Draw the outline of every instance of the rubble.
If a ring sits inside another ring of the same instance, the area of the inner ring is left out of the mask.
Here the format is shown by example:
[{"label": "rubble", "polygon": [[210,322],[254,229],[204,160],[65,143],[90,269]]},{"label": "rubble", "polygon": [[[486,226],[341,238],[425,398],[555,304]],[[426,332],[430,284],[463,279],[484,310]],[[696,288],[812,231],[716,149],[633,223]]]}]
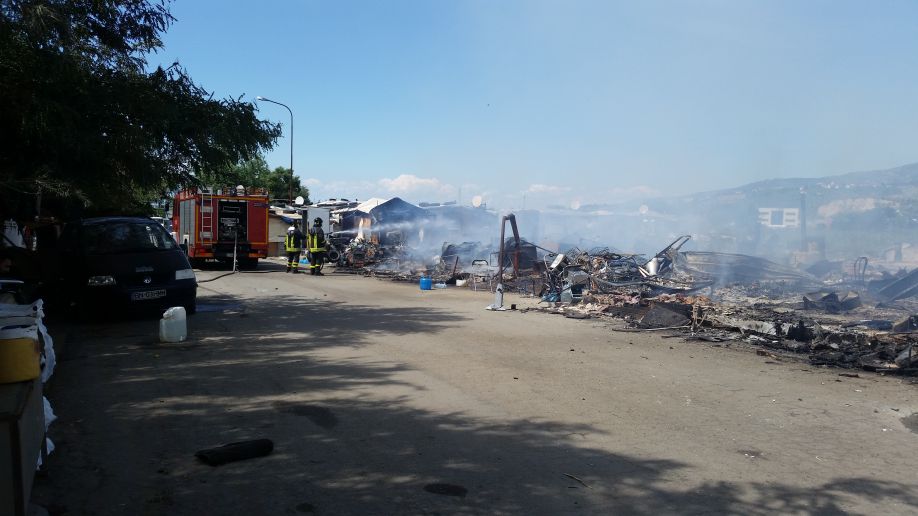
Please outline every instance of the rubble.
[{"label": "rubble", "polygon": [[716,342],[727,340],[742,340],[757,347],[804,357],[813,365],[852,368],[888,373],[914,373],[918,364],[918,347],[910,359],[906,352],[916,341],[915,335],[918,331],[918,315],[902,316],[903,309],[918,313],[917,306],[889,307],[848,289],[840,297],[836,291],[799,292],[811,283],[798,279],[790,283],[783,281],[713,286],[703,295],[687,292],[656,294],[644,284],[634,284],[606,292],[585,291],[579,304],[572,304],[567,310],[580,310],[596,316],[621,319],[637,331],[670,329],[689,340]]},{"label": "rubble", "polygon": [[684,328],[689,326],[692,321],[690,313],[686,313],[684,306],[662,303],[655,303],[650,308],[643,316],[638,323],[639,328],[655,329],[668,328]]},{"label": "rubble", "polygon": [[[514,214],[503,215],[501,233],[497,246],[476,241],[444,242],[437,253],[421,254],[404,237],[411,232],[402,227],[390,232],[376,220],[375,233],[359,229],[350,241],[335,244],[341,255],[338,269],[384,279],[415,282],[425,276],[436,284],[538,296],[547,311],[571,318],[614,318],[624,322],[633,331],[671,331],[686,338],[723,346],[725,341],[742,341],[773,352],[805,357],[810,363],[883,372],[909,373],[916,371],[915,354],[906,353],[916,341],[918,327],[918,269],[893,275],[874,270],[868,279],[867,258],[859,257],[852,262],[822,260],[803,270],[750,255],[681,250],[692,237],[683,234],[653,256],[621,252],[608,247],[570,248],[563,252],[551,251],[520,238]],[[513,234],[506,239],[506,223],[510,224]]]},{"label": "rubble", "polygon": [[878,296],[890,302],[911,297],[918,295],[918,267],[902,277],[893,281],[878,291]]},{"label": "rubble", "polygon": [[676,266],[699,277],[704,281],[709,281],[721,285],[736,283],[771,282],[783,282],[796,283],[802,285],[817,285],[818,281],[813,276],[759,257],[735,254],[708,252],[683,252],[676,255],[675,262]]},{"label": "rubble", "polygon": [[895,359],[896,365],[903,368],[910,367],[914,365],[918,365],[918,350],[913,350],[914,345],[909,345],[906,349],[901,352]]},{"label": "rubble", "polygon": [[574,248],[564,253],[545,255],[544,286],[540,295],[546,301],[574,302],[580,300],[584,291],[601,294],[618,293],[630,289],[645,295],[674,294],[687,294],[707,288],[740,283],[779,283],[812,286],[818,285],[817,280],[812,276],[761,258],[736,254],[705,252],[681,252],[681,248],[691,237],[686,235],[678,238],[648,261],[642,255],[618,253],[604,247],[587,252]]},{"label": "rubble", "polygon": [[889,328],[894,332],[899,333],[905,333],[918,332],[918,315],[911,315],[896,323]]},{"label": "rubble", "polygon": [[803,297],[803,310],[812,310],[816,309],[825,311],[829,313],[838,313],[850,311],[861,306],[861,300],[860,295],[856,292],[851,291],[846,293],[840,297],[837,292],[827,292],[822,291],[805,294]]}]

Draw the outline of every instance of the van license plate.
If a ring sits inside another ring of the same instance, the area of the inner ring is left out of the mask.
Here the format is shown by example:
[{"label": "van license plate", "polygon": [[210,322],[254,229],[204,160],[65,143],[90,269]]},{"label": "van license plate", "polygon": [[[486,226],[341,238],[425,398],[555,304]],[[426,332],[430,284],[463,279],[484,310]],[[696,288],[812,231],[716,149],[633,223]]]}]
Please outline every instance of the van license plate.
[{"label": "van license plate", "polygon": [[151,291],[147,291],[135,292],[131,294],[131,299],[134,301],[144,300],[155,299],[166,297],[166,290],[155,290]]}]

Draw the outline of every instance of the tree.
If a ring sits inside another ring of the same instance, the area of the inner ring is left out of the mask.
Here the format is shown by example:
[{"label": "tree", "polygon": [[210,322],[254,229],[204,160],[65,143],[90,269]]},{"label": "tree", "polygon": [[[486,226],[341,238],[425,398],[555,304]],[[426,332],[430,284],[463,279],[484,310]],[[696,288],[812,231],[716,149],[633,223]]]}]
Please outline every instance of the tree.
[{"label": "tree", "polygon": [[[238,163],[220,176],[229,179],[229,183],[265,188],[269,191],[269,196],[273,199],[287,199],[289,195],[291,182],[291,173],[289,168],[277,167],[272,171],[262,156],[258,155],[254,158]],[[299,176],[293,176],[292,189],[294,198],[301,196],[309,203],[309,189],[302,186]]]},{"label": "tree", "polygon": [[294,175],[291,179],[291,169],[284,167],[277,167],[268,175],[267,182],[267,187],[272,198],[281,199],[288,199],[291,191],[294,200],[297,196],[302,196],[305,200],[306,204],[310,203],[308,188],[302,186],[300,178]]},{"label": "tree", "polygon": [[254,105],[238,98],[216,99],[178,65],[146,71],[146,55],[162,46],[160,37],[172,21],[167,0],[0,0],[0,149],[0,190],[7,196],[44,194],[81,202],[98,208],[138,206],[177,188],[202,184],[204,177],[220,183],[221,172],[274,146],[281,126],[257,119]]},{"label": "tree", "polygon": [[229,179],[229,183],[233,185],[240,185],[251,186],[261,188],[267,188],[267,177],[270,173],[270,168],[262,156],[258,155],[251,159],[236,164],[222,175]]},{"label": "tree", "polygon": [[[239,163],[226,172],[223,176],[231,179],[231,183],[262,188],[266,188],[269,192],[269,196],[273,199],[287,199],[290,193],[291,173],[289,168],[277,167],[272,171],[262,156],[258,156],[252,159]],[[302,196],[308,205],[309,201],[309,189],[302,186],[299,176],[293,176],[292,189],[294,199],[298,196]]]}]

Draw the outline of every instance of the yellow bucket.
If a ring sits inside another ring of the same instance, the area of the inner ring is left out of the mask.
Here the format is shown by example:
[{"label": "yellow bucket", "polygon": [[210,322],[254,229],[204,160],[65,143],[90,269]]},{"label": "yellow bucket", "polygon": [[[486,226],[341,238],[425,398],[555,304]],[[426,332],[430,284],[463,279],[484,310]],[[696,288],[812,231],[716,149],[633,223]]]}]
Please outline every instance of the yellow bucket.
[{"label": "yellow bucket", "polygon": [[14,338],[12,339],[0,339],[0,383],[12,383],[30,380],[40,376],[40,346],[37,340],[29,338]]}]

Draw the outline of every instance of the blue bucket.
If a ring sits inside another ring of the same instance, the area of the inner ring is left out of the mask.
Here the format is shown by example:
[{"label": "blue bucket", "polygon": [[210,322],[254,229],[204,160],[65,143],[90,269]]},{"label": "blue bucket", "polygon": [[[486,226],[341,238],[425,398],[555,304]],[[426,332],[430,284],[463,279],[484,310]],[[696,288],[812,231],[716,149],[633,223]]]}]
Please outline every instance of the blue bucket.
[{"label": "blue bucket", "polygon": [[420,290],[432,290],[432,279],[429,277],[421,277],[420,280]]}]

